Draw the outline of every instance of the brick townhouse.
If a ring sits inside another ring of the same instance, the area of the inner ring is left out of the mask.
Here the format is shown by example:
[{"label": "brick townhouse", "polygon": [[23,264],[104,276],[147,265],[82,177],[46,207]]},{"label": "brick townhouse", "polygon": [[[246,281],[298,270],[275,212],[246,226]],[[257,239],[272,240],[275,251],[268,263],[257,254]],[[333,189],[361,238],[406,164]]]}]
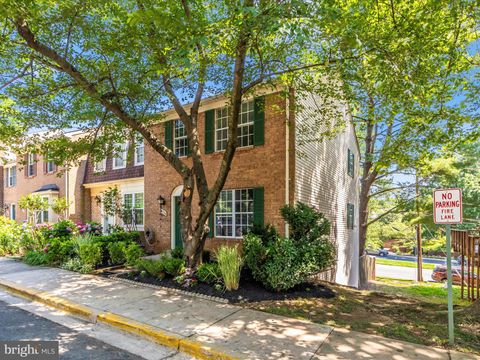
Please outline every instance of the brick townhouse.
[{"label": "brick townhouse", "polygon": [[[238,134],[238,147],[226,183],[210,221],[212,230],[206,242],[206,249],[212,249],[221,244],[241,244],[243,231],[254,222],[273,224],[284,235],[288,230],[278,210],[284,205],[301,201],[316,207],[328,217],[332,224],[331,238],[337,244],[337,261],[334,269],[325,275],[329,280],[356,287],[358,280],[358,222],[356,211],[358,204],[358,166],[359,150],[353,128],[346,110],[341,110],[348,125],[333,138],[320,142],[310,142],[300,141],[300,128],[313,127],[320,115],[315,95],[300,99],[292,95],[289,100],[277,93],[268,93],[243,101]],[[181,245],[179,217],[177,216],[182,188],[181,178],[169,164],[147,144],[145,148],[145,225],[154,235],[148,247],[157,253]],[[199,120],[200,142],[205,155],[204,164],[209,184],[216,178],[227,140],[228,114],[225,97],[213,97],[202,101]],[[183,125],[173,111],[168,111],[163,121],[156,125],[155,130],[184,162],[190,163],[188,145]],[[292,101],[302,109],[295,114],[289,110]],[[159,208],[159,197],[167,200],[162,215]]]},{"label": "brick townhouse", "polygon": [[[78,180],[83,173],[86,162],[82,160],[79,165],[71,166],[67,169],[61,166],[57,166],[54,162],[34,152],[30,152],[26,154],[17,154],[6,152],[0,156],[3,161],[0,166],[2,177],[2,189],[0,197],[0,203],[3,214],[11,219],[21,223],[32,217],[37,224],[56,222],[60,216],[53,212],[51,208],[30,215],[24,210],[19,208],[18,203],[21,197],[33,193],[38,194],[50,204],[56,198],[65,197],[70,204],[66,215],[73,220],[82,221],[83,205],[83,190],[82,183]],[[65,134],[73,138],[81,136],[80,132],[75,131]]]}]

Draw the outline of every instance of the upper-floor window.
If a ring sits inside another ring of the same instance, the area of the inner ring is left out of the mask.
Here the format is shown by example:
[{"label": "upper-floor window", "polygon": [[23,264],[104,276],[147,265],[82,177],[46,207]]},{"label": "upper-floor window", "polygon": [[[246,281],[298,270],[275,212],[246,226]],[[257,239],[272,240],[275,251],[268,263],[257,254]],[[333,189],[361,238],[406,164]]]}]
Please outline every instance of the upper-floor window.
[{"label": "upper-floor window", "polygon": [[124,223],[129,225],[136,226],[144,226],[144,192],[139,192],[137,193],[123,193],[123,202],[125,214],[124,215]]},{"label": "upper-floor window", "polygon": [[27,176],[29,176],[30,177],[35,175],[35,154],[33,153],[29,153],[27,156]]},{"label": "upper-floor window", "polygon": [[106,157],[105,159],[95,162],[93,168],[94,168],[94,172],[97,173],[105,172],[106,170]]},{"label": "upper-floor window", "polygon": [[12,187],[16,186],[17,175],[16,172],[16,166],[10,166],[12,167],[7,167],[5,170],[5,176],[6,182],[5,180],[6,187]]},{"label": "upper-floor window", "polygon": [[181,120],[176,120],[174,124],[174,150],[176,155],[180,157],[189,155],[188,154],[188,141],[187,134],[185,126]]},{"label": "upper-floor window", "polygon": [[[242,103],[240,113],[237,134],[237,141],[238,147],[252,146],[254,143],[254,101],[252,100],[247,102]],[[221,151],[226,149],[228,138],[228,129],[229,113],[230,109],[227,107],[226,107],[215,110],[215,137],[216,151]]]},{"label": "upper-floor window", "polygon": [[215,209],[215,236],[220,237],[241,238],[243,235],[253,223],[254,211],[254,189],[239,189],[237,190],[223,190],[220,194]]},{"label": "upper-floor window", "polygon": [[52,161],[48,155],[46,157],[45,169],[46,173],[53,173],[55,170],[55,165],[53,159]]},{"label": "upper-floor window", "polygon": [[352,176],[352,177],[354,176],[355,158],[354,154],[349,148],[348,151],[348,156],[347,163],[348,161],[347,170],[348,175]]},{"label": "upper-floor window", "polygon": [[113,169],[117,169],[124,168],[126,167],[127,157],[127,143],[122,143],[124,144],[116,144],[116,153],[114,157],[113,158]]},{"label": "upper-floor window", "polygon": [[134,154],[134,164],[137,165],[143,165],[144,163],[144,141],[143,137],[139,136],[136,139],[135,149]]}]

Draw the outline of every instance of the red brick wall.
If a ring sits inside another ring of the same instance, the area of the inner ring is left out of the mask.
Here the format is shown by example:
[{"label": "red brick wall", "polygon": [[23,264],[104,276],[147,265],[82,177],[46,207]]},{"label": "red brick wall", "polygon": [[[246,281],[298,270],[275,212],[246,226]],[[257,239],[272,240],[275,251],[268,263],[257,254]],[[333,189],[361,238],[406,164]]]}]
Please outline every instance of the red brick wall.
[{"label": "red brick wall", "polygon": [[[271,223],[282,233],[284,229],[284,223],[278,210],[285,204],[285,128],[285,99],[277,94],[270,94],[265,97],[265,145],[253,147],[237,149],[224,189],[231,189],[264,187],[264,213],[265,223]],[[180,177],[164,159],[146,143],[145,148],[145,225],[154,229],[156,242],[151,250],[158,252],[171,248],[171,196],[174,189],[182,183]],[[209,155],[203,155],[205,170],[210,187],[216,178],[224,152],[217,152]],[[206,249],[214,248],[220,244],[235,244],[241,242],[238,240],[226,239],[207,239]],[[202,151],[204,148],[204,113],[201,112],[198,126]],[[168,216],[159,216],[159,204],[156,199],[159,195],[163,196],[167,201],[165,208]],[[164,137],[164,124],[159,124],[155,128],[161,139]],[[187,164],[191,165],[191,160],[187,158],[182,158]],[[194,218],[197,214],[199,208],[194,208]],[[198,198],[194,198],[194,204],[198,202]]]}]

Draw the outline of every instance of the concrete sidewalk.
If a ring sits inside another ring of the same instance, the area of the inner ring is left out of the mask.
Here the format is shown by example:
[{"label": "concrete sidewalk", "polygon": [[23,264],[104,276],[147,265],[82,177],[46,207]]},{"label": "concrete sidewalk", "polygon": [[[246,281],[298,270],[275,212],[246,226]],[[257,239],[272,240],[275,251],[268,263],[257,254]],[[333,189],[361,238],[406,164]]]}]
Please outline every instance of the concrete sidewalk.
[{"label": "concrete sidewalk", "polygon": [[71,307],[80,306],[85,316],[121,329],[159,340],[165,345],[171,346],[201,358],[218,358],[260,359],[393,359],[397,360],[412,359],[477,359],[469,355],[432,348],[385,338],[312,323],[183,295],[168,291],[133,285],[92,275],[84,275],[55,268],[33,267],[11,259],[0,258],[0,287],[12,289],[19,288],[15,292],[20,295],[30,292],[30,298],[36,300],[46,297],[54,307],[60,304],[63,309],[72,313]]}]

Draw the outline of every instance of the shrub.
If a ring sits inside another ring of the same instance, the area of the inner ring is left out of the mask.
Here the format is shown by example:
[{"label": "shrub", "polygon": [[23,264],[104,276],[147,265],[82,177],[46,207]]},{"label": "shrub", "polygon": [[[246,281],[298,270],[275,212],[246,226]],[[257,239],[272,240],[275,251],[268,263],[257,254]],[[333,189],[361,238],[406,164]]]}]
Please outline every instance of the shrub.
[{"label": "shrub", "polygon": [[281,210],[282,215],[289,224],[291,229],[290,238],[283,238],[276,235],[270,230],[251,232],[244,237],[244,253],[246,266],[251,270],[253,278],[262,283],[265,287],[277,291],[287,290],[303,282],[307,281],[309,277],[322,271],[332,264],[335,257],[335,248],[328,238],[330,225],[324,216],[305,204],[300,203],[295,206],[286,206]]},{"label": "shrub", "polygon": [[216,254],[216,256],[220,272],[226,289],[230,291],[233,290],[237,290],[239,286],[240,277],[240,273],[243,263],[237,247],[221,246]]},{"label": "shrub", "polygon": [[96,222],[88,222],[85,224],[78,223],[77,225],[78,231],[79,229],[80,234],[90,234],[98,236],[102,236],[102,227],[100,223]]},{"label": "shrub", "polygon": [[23,258],[24,262],[30,265],[42,265],[47,264],[47,255],[45,252],[41,251],[28,251]]},{"label": "shrub", "polygon": [[79,244],[78,249],[78,254],[82,264],[90,266],[94,268],[102,262],[102,252],[101,247],[99,244],[92,242],[84,242]]},{"label": "shrub", "polygon": [[43,250],[47,255],[47,260],[49,264],[59,264],[64,262],[75,256],[77,252],[76,246],[76,242],[72,239],[64,238],[52,238],[54,239],[49,239],[49,241],[45,246]]},{"label": "shrub", "polygon": [[165,273],[173,277],[177,277],[185,272],[185,266],[184,261],[183,259],[175,258],[172,257],[167,255],[163,255],[160,260],[163,264],[165,271]]},{"label": "shrub", "polygon": [[197,269],[196,274],[197,278],[201,281],[209,284],[218,283],[222,280],[222,273],[221,273],[219,268],[218,263],[202,263]]},{"label": "shrub", "polygon": [[83,264],[80,258],[76,257],[68,260],[60,266],[65,270],[74,271],[82,273],[89,273],[93,271],[93,267],[92,266],[87,264]]},{"label": "shrub", "polygon": [[160,261],[161,260],[142,259],[137,262],[136,266],[137,270],[141,272],[144,271],[149,274],[149,275],[154,277],[163,278],[165,275],[165,269],[164,262]]},{"label": "shrub", "polygon": [[130,266],[135,266],[135,265],[138,261],[144,254],[143,248],[139,245],[136,243],[130,243],[126,248],[125,252],[126,264]]},{"label": "shrub", "polygon": [[273,225],[269,224],[264,225],[258,224],[253,224],[250,229],[248,233],[256,235],[262,240],[262,242],[266,244],[270,242],[275,241],[278,237],[279,235],[277,231]]},{"label": "shrub", "polygon": [[119,242],[113,242],[108,244],[107,246],[109,257],[109,263],[115,265],[117,265],[125,263],[126,259],[126,252],[127,246],[125,242],[121,241]]},{"label": "shrub", "polygon": [[171,257],[176,258],[183,259],[184,257],[184,249],[181,247],[177,247],[171,250]]},{"label": "shrub", "polygon": [[77,225],[70,220],[62,220],[58,222],[51,226],[42,226],[41,231],[46,239],[66,237],[71,237],[78,234],[78,229]]},{"label": "shrub", "polygon": [[21,247],[21,238],[24,232],[21,226],[13,220],[8,219],[4,216],[0,216],[0,256],[11,255],[15,255],[20,253]]}]

